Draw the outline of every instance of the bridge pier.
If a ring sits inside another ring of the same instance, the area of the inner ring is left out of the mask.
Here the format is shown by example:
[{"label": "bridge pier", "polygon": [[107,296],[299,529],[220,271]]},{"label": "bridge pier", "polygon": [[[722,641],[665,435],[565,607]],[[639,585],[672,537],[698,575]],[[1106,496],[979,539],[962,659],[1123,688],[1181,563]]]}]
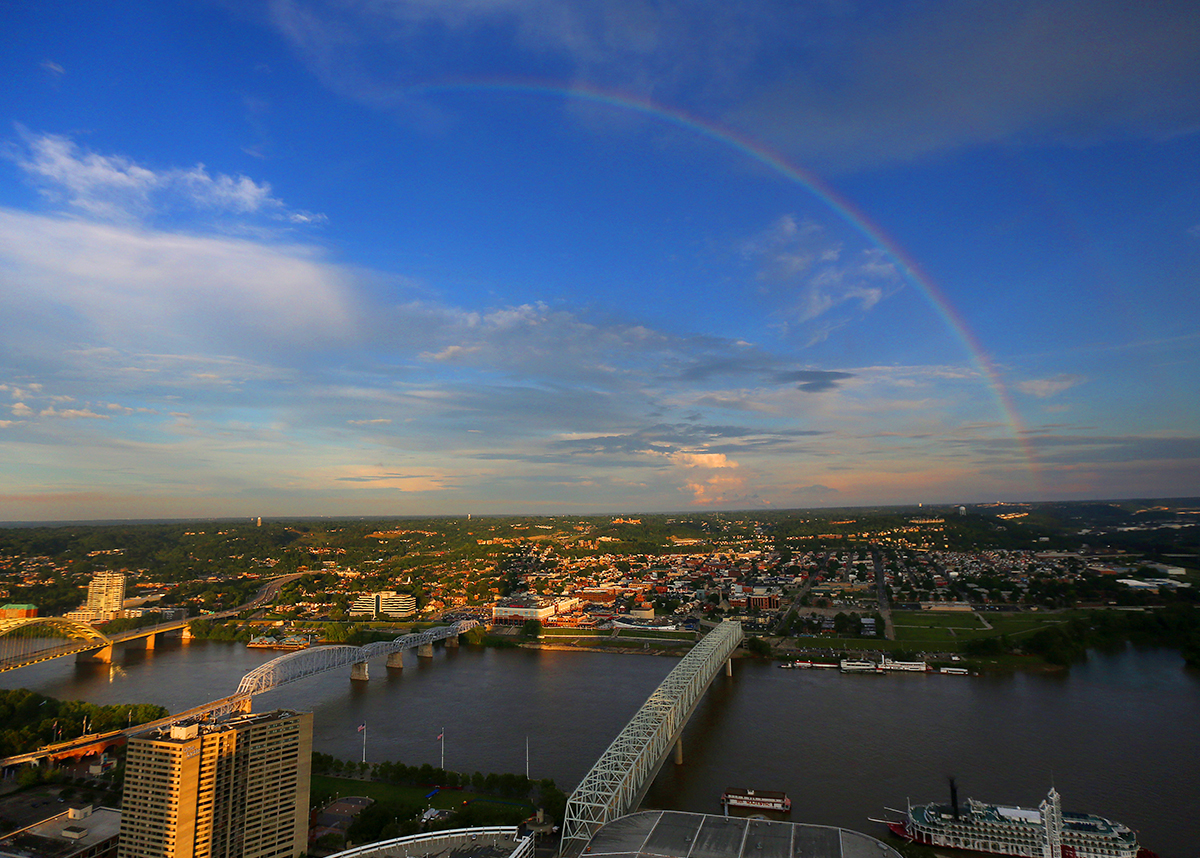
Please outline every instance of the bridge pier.
[{"label": "bridge pier", "polygon": [[79,652],[76,657],[77,663],[100,663],[111,664],[113,655],[113,646],[111,643],[93,650],[87,650]]},{"label": "bridge pier", "polygon": [[417,648],[417,654],[419,658],[433,658],[433,643],[422,643]]},{"label": "bridge pier", "polygon": [[403,655],[403,651],[397,651],[388,654],[386,664],[387,669],[401,670],[404,668]]},{"label": "bridge pier", "polygon": [[683,765],[683,753],[682,738],[680,735],[675,744],[674,761],[676,765]]},{"label": "bridge pier", "polygon": [[151,634],[146,636],[142,639],[144,642],[144,649],[148,651],[152,651],[156,648],[157,634]]},{"label": "bridge pier", "polygon": [[446,638],[444,642],[445,647],[449,647],[458,648],[460,643],[458,635],[453,635]]},{"label": "bridge pier", "polygon": [[366,661],[353,663],[351,677],[351,681],[369,681],[368,664]]},{"label": "bridge pier", "polygon": [[732,658],[728,658],[726,662],[725,667],[725,672],[726,676],[731,677],[732,675]]}]

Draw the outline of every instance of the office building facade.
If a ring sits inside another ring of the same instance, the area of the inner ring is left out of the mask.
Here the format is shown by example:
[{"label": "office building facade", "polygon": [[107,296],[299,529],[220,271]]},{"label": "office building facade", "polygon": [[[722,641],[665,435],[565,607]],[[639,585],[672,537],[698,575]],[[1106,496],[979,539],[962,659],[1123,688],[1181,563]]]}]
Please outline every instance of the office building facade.
[{"label": "office building facade", "polygon": [[307,849],[307,841],[312,742],[312,714],[278,710],[270,713],[242,715],[223,722],[178,725],[131,739],[128,745],[118,858],[295,858]]},{"label": "office building facade", "polygon": [[410,594],[393,591],[382,591],[360,595],[351,606],[350,611],[351,616],[371,616],[386,615],[393,618],[406,617],[416,613],[417,605],[415,597]]}]

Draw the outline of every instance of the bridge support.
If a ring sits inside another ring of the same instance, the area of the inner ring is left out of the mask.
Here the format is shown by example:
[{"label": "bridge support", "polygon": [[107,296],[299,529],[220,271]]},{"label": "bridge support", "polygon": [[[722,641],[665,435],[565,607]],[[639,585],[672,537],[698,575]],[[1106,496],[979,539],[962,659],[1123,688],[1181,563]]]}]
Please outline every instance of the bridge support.
[{"label": "bridge support", "polygon": [[351,678],[352,681],[369,681],[368,663],[364,661],[361,662],[356,662],[352,665]]},{"label": "bridge support", "polygon": [[402,670],[404,667],[403,654],[402,650],[387,654],[386,669]]},{"label": "bridge support", "polygon": [[683,765],[683,753],[682,738],[680,735],[675,744],[674,761],[676,765]]},{"label": "bridge support", "polygon": [[77,663],[100,663],[111,664],[113,655],[113,645],[109,644],[93,650],[86,650],[78,653],[76,657]]},{"label": "bridge support", "polygon": [[732,658],[728,658],[726,662],[725,667],[725,675],[731,678],[732,674]]},{"label": "bridge support", "polygon": [[158,634],[151,634],[142,638],[144,645],[144,649],[148,651],[153,651],[156,647],[156,645]]},{"label": "bridge support", "polygon": [[433,658],[433,643],[422,643],[417,648],[417,654],[419,658]]},{"label": "bridge support", "polygon": [[458,648],[460,643],[458,635],[453,635],[445,639],[444,646],[449,647]]}]

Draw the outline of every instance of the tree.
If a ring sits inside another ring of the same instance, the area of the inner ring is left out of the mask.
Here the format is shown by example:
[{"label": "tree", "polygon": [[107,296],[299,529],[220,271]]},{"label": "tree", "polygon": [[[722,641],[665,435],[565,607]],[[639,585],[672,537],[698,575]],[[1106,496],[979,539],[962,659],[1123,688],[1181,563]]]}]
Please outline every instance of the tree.
[{"label": "tree", "polygon": [[770,643],[762,638],[756,637],[752,637],[746,640],[745,645],[746,650],[753,655],[760,657],[770,657],[772,649]]},{"label": "tree", "polygon": [[525,621],[522,627],[522,636],[527,639],[532,639],[540,637],[542,633],[542,625],[540,621],[536,619],[530,619]]}]

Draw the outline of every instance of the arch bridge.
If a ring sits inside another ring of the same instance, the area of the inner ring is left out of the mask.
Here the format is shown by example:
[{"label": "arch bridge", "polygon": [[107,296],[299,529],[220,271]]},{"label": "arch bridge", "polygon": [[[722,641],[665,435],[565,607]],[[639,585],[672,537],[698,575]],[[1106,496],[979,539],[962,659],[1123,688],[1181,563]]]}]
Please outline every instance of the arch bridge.
[{"label": "arch bridge", "polygon": [[[0,672],[76,653],[85,654],[110,648],[113,643],[113,639],[89,625],[60,617],[5,618],[0,621]],[[30,640],[47,638],[65,638],[66,642],[56,646],[30,647]]]},{"label": "arch bridge", "polygon": [[731,674],[730,656],[744,639],[740,623],[726,620],[699,641],[671,672],[601,756],[569,798],[564,816],[560,856],[578,855],[596,831],[605,823],[636,810],[674,745],[676,763],[682,763],[681,731],[722,666]]},{"label": "arch bridge", "polygon": [[286,654],[263,664],[246,674],[238,686],[236,695],[254,695],[320,673],[348,665],[352,666],[351,679],[368,680],[367,663],[369,659],[383,655],[388,655],[387,667],[403,668],[402,654],[405,649],[418,649],[418,656],[432,656],[432,646],[436,641],[445,640],[448,645],[457,645],[458,636],[479,625],[475,620],[464,620],[449,626],[434,628],[384,641],[371,643],[364,646],[337,645],[313,647]]}]

